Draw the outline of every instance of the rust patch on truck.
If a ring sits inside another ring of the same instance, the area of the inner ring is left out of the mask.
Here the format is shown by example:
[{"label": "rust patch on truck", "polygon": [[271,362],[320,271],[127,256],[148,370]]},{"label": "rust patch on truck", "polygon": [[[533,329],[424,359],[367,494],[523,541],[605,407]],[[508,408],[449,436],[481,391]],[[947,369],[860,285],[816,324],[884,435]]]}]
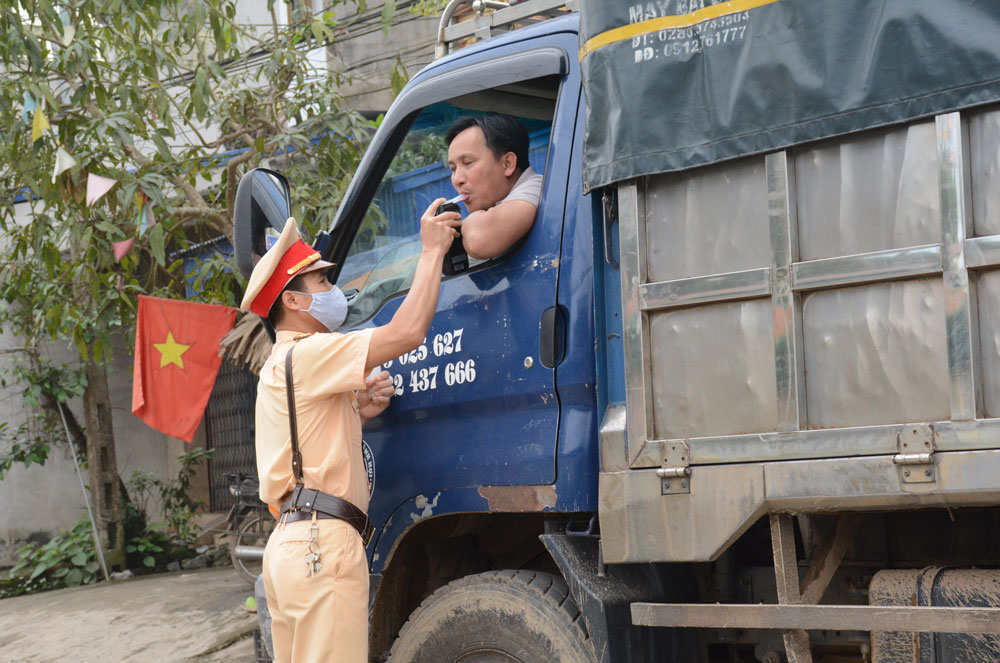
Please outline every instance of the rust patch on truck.
[{"label": "rust patch on truck", "polygon": [[484,486],[479,488],[479,494],[486,499],[489,511],[516,512],[533,512],[555,507],[557,499],[555,485],[528,485],[526,486]]}]

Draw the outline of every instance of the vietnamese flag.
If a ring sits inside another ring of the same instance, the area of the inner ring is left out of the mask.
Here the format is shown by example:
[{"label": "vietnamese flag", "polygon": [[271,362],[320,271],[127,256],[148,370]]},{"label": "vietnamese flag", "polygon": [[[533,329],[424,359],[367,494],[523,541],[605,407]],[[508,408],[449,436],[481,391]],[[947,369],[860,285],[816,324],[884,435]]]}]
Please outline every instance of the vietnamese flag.
[{"label": "vietnamese flag", "polygon": [[148,425],[166,434],[191,442],[202,417],[222,360],[219,355],[220,339],[233,327],[237,310],[230,307],[159,298],[139,296],[132,402],[132,411]]}]

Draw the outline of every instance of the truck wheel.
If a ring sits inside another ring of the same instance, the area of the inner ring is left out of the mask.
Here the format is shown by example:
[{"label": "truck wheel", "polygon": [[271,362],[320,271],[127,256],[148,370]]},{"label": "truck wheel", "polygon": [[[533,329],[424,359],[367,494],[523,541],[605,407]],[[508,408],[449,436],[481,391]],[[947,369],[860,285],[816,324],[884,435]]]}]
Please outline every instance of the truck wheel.
[{"label": "truck wheel", "polygon": [[412,614],[390,650],[389,663],[596,663],[596,658],[580,612],[561,578],[546,573],[524,570],[503,570],[468,576],[454,581],[434,592]]}]

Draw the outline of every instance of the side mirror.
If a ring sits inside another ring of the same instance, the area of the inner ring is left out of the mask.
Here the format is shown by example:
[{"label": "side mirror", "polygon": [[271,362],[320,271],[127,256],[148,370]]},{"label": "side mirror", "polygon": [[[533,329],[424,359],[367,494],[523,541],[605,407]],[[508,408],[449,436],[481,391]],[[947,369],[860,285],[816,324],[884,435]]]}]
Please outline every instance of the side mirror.
[{"label": "side mirror", "polygon": [[233,214],[234,224],[234,238],[237,268],[245,278],[249,278],[255,264],[267,250],[266,237],[269,228],[280,233],[290,215],[290,188],[287,179],[278,172],[262,168],[257,168],[248,172],[241,178],[236,194]]}]

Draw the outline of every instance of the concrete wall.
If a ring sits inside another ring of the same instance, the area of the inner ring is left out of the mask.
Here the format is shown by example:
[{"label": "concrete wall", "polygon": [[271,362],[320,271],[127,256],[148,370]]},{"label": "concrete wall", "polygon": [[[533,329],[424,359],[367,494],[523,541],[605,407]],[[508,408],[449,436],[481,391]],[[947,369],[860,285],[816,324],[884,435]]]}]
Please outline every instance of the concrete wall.
[{"label": "concrete wall", "polygon": [[[71,450],[61,429],[52,441],[49,459],[42,467],[15,465],[0,483],[0,567],[12,564],[16,550],[28,540],[46,541],[59,532],[70,528],[87,514],[79,479],[75,471]],[[132,366],[132,350],[119,341],[115,345],[113,362],[109,368],[109,383],[119,475],[127,482],[135,471],[150,472],[163,480],[175,478],[179,468],[178,457],[195,446],[204,446],[203,426],[190,445],[150,428],[131,412]],[[0,394],[0,417],[15,427],[28,416],[22,404],[20,385],[10,384]],[[206,468],[202,466],[194,482],[192,496],[208,501],[208,477]],[[53,348],[51,354],[63,360],[74,360],[75,351],[71,348]],[[76,399],[69,405],[79,421],[83,422],[82,399]],[[155,521],[163,518],[163,513],[157,507],[149,516]],[[3,349],[11,347],[9,334],[0,338]],[[88,482],[87,471],[83,468],[84,484]]]},{"label": "concrete wall", "polygon": [[410,3],[398,3],[402,7],[395,14],[394,23],[387,34],[383,33],[378,20],[384,3],[372,4],[364,16],[365,25],[339,41],[329,51],[329,65],[332,70],[343,72],[350,78],[349,84],[341,88],[347,105],[356,110],[386,110],[394,98],[390,85],[391,75],[399,58],[410,78],[432,61],[439,17],[423,17],[410,14],[407,8]]},{"label": "concrete wall", "polygon": [[[13,564],[16,550],[29,540],[46,541],[56,534],[69,528],[87,515],[79,478],[75,470],[71,450],[61,429],[52,441],[49,460],[42,466],[15,465],[0,483],[0,567]],[[114,348],[114,356],[108,375],[119,475],[127,482],[135,471],[150,472],[162,479],[174,479],[179,468],[178,457],[195,446],[204,446],[203,426],[190,445],[150,428],[131,412],[132,368],[132,350],[119,339]],[[8,380],[8,386],[0,391],[0,417],[15,429],[28,415],[22,403],[21,386]],[[194,482],[192,496],[208,501],[208,476],[206,468],[202,466]],[[69,363],[77,360],[75,349],[68,347],[52,347],[48,354],[55,359]],[[70,402],[70,408],[83,424],[82,398]],[[7,350],[18,344],[9,334],[0,337],[0,349]],[[157,507],[149,516],[155,521],[163,518],[163,513]],[[9,354],[0,368],[11,365]],[[83,468],[84,484],[88,482],[87,471]]]},{"label": "concrete wall", "polygon": [[[439,16],[420,16],[409,12],[414,0],[401,0],[397,3],[392,26],[386,35],[381,29],[382,0],[373,0],[359,14],[357,2],[334,5],[333,10],[342,29],[333,45],[326,49],[316,49],[309,57],[318,70],[326,69],[347,75],[348,80],[341,90],[347,106],[356,110],[386,110],[394,98],[390,83],[391,75],[399,60],[410,77],[432,60]],[[241,0],[237,6],[236,20],[248,26],[255,26],[259,35],[270,32],[271,18],[264,3],[257,0]],[[280,25],[288,24],[290,7],[279,3],[276,7],[276,17]],[[317,14],[329,10],[329,0],[311,0],[313,12]]]},{"label": "concrete wall", "polygon": [[[53,533],[69,527],[86,514],[81,492],[69,448],[66,444],[53,442],[48,462],[43,466],[32,465],[29,469],[16,464],[0,481],[0,566],[11,564],[15,550],[29,540],[47,541]],[[20,385],[12,384],[8,376],[8,386],[0,390],[0,419],[8,424],[8,431],[16,430],[27,418],[23,409]],[[9,334],[3,334],[0,338],[0,350],[3,354],[3,366],[12,366],[18,341]],[[0,450],[7,452],[6,444],[0,443]],[[79,403],[74,403],[74,409],[79,409]]]},{"label": "concrete wall", "polygon": [[[30,540],[46,541],[59,532],[68,529],[87,515],[79,478],[75,470],[71,450],[61,429],[53,440],[48,461],[42,466],[15,465],[0,481],[0,567],[13,564],[16,550]],[[118,338],[113,348],[113,360],[108,373],[118,470],[125,482],[138,470],[151,472],[162,479],[174,478],[179,468],[177,457],[191,448],[182,441],[169,437],[147,426],[131,412],[133,350],[125,344],[124,338]],[[8,333],[0,333],[0,374],[6,379],[7,387],[0,387],[0,421],[7,422],[8,430],[14,430],[29,417],[22,400],[23,387],[6,374],[17,362],[24,341]],[[73,365],[78,363],[78,354],[70,345],[53,345],[44,352],[52,361]],[[194,484],[193,496],[208,500],[208,480],[206,468],[202,468]],[[18,223],[28,223],[32,212],[28,203],[15,205],[15,217]],[[83,420],[82,399],[77,398],[69,404],[82,426]],[[200,428],[193,444],[204,447],[204,432]],[[154,519],[162,519],[162,513],[151,514]],[[88,477],[84,468],[84,483]]]}]

